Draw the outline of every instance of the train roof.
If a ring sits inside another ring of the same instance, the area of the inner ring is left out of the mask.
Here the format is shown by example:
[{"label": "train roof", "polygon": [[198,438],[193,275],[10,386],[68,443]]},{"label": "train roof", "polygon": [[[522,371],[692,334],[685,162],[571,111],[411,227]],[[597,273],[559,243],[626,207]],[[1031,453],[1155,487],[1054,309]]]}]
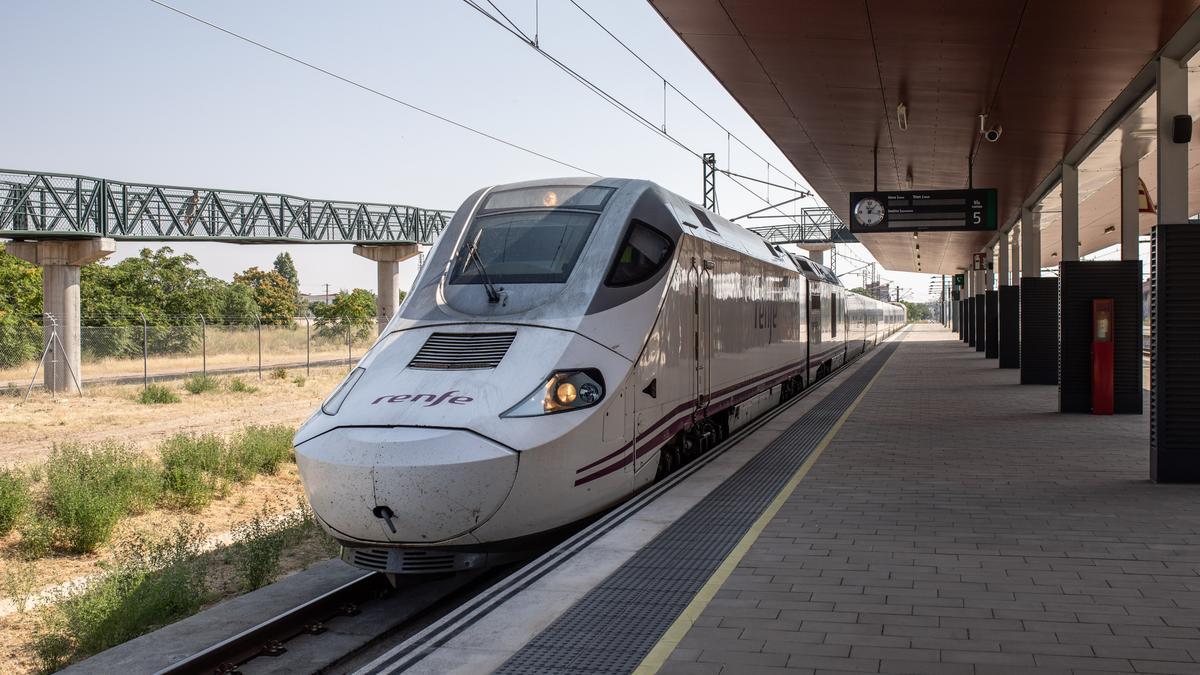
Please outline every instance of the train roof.
[{"label": "train roof", "polygon": [[684,230],[690,235],[774,265],[794,270],[808,278],[840,286],[841,282],[829,268],[771,243],[759,235],[723,217],[652,181],[641,179],[606,177],[563,177],[531,180],[503,185],[505,189],[515,188],[560,185],[595,185],[623,189],[640,187],[657,192],[672,211]]}]

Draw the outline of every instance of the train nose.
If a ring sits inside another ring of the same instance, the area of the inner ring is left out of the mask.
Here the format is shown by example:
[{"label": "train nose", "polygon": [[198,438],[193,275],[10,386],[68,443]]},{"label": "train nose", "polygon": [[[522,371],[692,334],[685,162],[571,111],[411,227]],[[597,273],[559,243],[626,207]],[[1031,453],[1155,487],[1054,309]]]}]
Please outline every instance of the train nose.
[{"label": "train nose", "polygon": [[465,430],[404,427],[342,427],[301,443],[296,449],[298,466],[313,510],[327,525],[353,539],[372,542],[429,543],[452,539],[468,533],[483,524],[501,507],[515,480],[518,462],[516,452]]}]

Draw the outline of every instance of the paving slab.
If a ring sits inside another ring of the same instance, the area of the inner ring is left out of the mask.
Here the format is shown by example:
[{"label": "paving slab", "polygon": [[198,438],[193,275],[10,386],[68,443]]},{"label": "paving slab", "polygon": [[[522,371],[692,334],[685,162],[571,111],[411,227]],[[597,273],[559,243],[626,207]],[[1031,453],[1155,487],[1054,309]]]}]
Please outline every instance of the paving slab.
[{"label": "paving slab", "polygon": [[1200,486],[1152,484],[1148,479],[1148,415],[1097,416],[1057,414],[1057,386],[1019,385],[1017,371],[1000,369],[938,325],[912,327],[870,390],[666,662],[662,672],[743,672],[749,664],[772,668],[785,651],[789,668],[882,672],[1200,672]]}]

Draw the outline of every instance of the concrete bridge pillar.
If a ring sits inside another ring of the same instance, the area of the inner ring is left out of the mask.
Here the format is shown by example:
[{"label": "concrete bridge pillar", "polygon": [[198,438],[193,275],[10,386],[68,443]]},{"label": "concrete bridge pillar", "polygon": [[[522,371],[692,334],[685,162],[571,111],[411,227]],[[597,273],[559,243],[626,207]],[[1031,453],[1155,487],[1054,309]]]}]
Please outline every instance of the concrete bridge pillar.
[{"label": "concrete bridge pillar", "polygon": [[395,314],[399,305],[399,262],[416,256],[420,252],[417,244],[374,244],[370,245],[354,245],[354,253],[377,263],[377,318],[379,329],[381,332],[388,322]]},{"label": "concrete bridge pillar", "polygon": [[110,255],[116,250],[115,240],[107,238],[51,239],[9,242],[5,248],[7,252],[23,260],[39,265],[43,268],[43,303],[44,347],[56,331],[59,343],[51,344],[43,369],[45,388],[53,393],[75,389],[74,377],[81,379],[80,267]]},{"label": "concrete bridge pillar", "polygon": [[817,244],[805,249],[808,254],[808,256],[812,261],[822,265],[829,266],[832,261],[826,257],[826,251],[832,249],[832,245],[827,245]]}]

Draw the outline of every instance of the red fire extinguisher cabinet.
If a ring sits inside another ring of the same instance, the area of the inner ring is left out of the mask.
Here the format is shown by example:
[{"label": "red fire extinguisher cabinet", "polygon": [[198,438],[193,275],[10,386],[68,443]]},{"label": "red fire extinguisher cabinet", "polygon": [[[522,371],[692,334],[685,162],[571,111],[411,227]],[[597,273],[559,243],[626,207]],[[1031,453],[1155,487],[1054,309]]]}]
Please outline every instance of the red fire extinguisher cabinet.
[{"label": "red fire extinguisher cabinet", "polygon": [[1092,300],[1093,329],[1092,350],[1092,379],[1091,383],[1092,403],[1092,413],[1099,415],[1112,415],[1114,407],[1114,383],[1113,364],[1114,358],[1113,335],[1113,299],[1105,298]]}]

